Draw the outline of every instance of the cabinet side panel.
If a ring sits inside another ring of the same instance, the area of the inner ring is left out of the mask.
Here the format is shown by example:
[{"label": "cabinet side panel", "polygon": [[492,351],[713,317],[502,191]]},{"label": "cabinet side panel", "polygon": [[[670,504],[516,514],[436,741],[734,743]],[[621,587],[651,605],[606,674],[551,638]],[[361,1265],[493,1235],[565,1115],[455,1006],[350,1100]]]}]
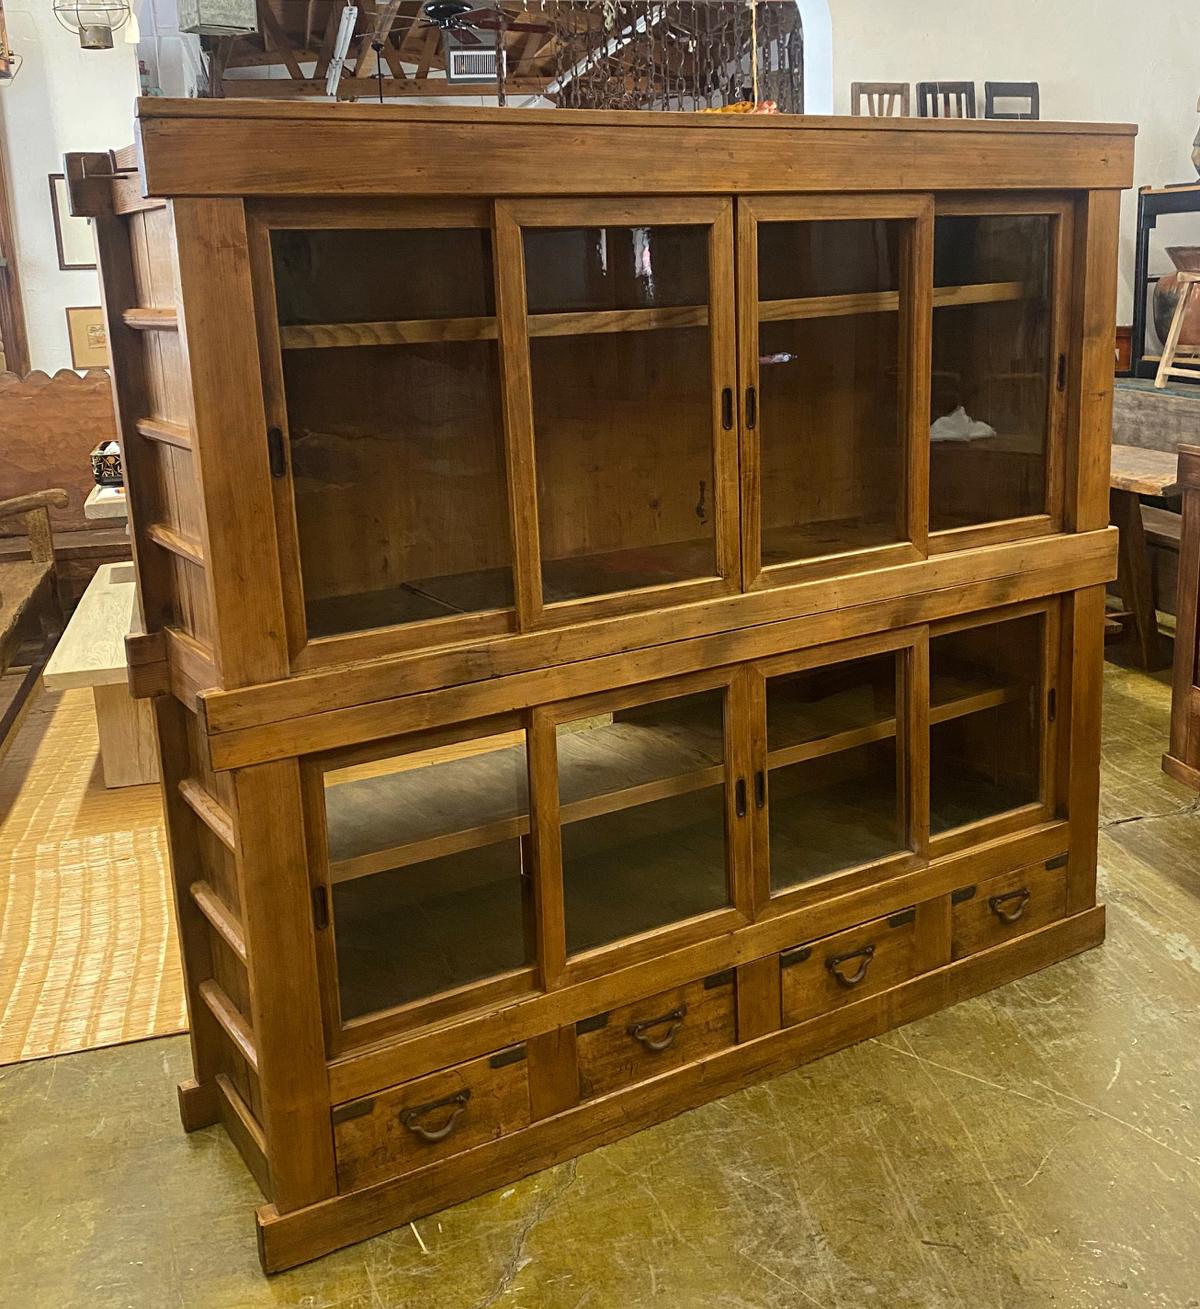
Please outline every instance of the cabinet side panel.
[{"label": "cabinet side panel", "polygon": [[208,582],[213,638],[222,684],[228,687],[285,677],[289,670],[279,553],[276,542],[245,212],[240,200],[177,200],[172,203],[180,353],[188,381],[189,415],[195,476],[202,489],[203,507],[198,523]]},{"label": "cabinet side panel", "polygon": [[1077,203],[1073,232],[1074,329],[1070,346],[1067,473],[1064,520],[1069,531],[1099,530],[1108,524],[1108,497],[1112,430],[1113,354],[1115,335],[1116,292],[1120,194],[1116,191],[1100,191],[1084,194]]}]

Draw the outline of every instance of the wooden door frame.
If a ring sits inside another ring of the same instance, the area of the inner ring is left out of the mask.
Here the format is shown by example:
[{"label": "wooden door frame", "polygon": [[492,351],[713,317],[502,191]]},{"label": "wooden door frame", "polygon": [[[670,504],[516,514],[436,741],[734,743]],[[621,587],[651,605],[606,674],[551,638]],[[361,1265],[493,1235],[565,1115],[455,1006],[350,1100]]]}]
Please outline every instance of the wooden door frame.
[{"label": "wooden door frame", "polygon": [[[927,806],[922,807],[922,769],[913,764],[924,756],[920,732],[927,713],[927,680],[922,686],[919,676],[923,663],[917,656],[925,641],[925,627],[915,626],[822,645],[750,662],[746,668],[752,679],[754,755],[750,764],[756,779],[756,796],[761,795],[764,803],[755,804],[753,866],[756,917],[771,917],[833,898],[923,867],[927,861]],[[896,654],[896,733],[898,799],[903,804],[905,833],[909,847],[867,863],[850,865],[773,894],[771,889],[769,838],[770,794],[767,740],[766,686],[768,679],[886,653]],[[764,777],[761,791],[756,778]]]},{"label": "wooden door frame", "polygon": [[556,903],[551,916],[562,930],[561,947],[562,971],[559,979],[563,985],[581,983],[724,934],[750,922],[751,829],[748,798],[745,812],[739,813],[739,795],[749,795],[749,718],[746,712],[744,666],[733,664],[648,682],[623,686],[542,706],[537,717],[545,739],[538,803],[545,822],[560,833],[555,727],[563,722],[713,690],[724,691],[723,721],[726,864],[730,904],[686,920],[670,923],[572,955],[566,953],[564,895],[560,838],[545,852],[557,859],[557,863],[542,862],[537,872],[546,898]]},{"label": "wooden door frame", "polygon": [[[950,829],[929,838],[930,858],[941,858],[1055,819],[1060,786],[1059,727],[1067,708],[1062,702],[1062,636],[1061,599],[1058,595],[947,619],[928,625],[929,641],[954,632],[996,625],[1034,615],[1042,615],[1041,648],[1039,657],[1038,702],[1040,709],[1040,733],[1038,745],[1039,799]],[[926,759],[932,761],[931,738],[927,736]],[[1053,718],[1048,708],[1053,701]]]},{"label": "wooden door frame", "polygon": [[[565,198],[494,201],[498,314],[499,318],[514,529],[514,561],[517,566],[518,628],[522,630],[564,625],[610,615],[667,607],[735,593],[740,589],[738,458],[736,422],[724,426],[722,393],[736,384],[736,341],[732,198],[724,196],[649,197],[624,199],[616,196],[607,199]],[[584,597],[546,605],[543,594],[529,326],[522,228],[682,226],[708,226],[708,305],[716,576]]]},{"label": "wooden door frame", "polygon": [[[5,369],[22,377],[30,372],[29,346],[18,267],[11,205],[7,155],[0,132],[0,257],[5,263],[0,269],[0,341],[3,345]],[[3,32],[3,18],[0,12],[0,36]],[[0,126],[4,120],[0,112]]]},{"label": "wooden door frame", "polygon": [[527,764],[530,777],[530,828],[533,841],[532,893],[536,912],[540,897],[540,878],[535,832],[534,765],[530,711],[520,711],[459,723],[301,759],[300,768],[309,874],[313,895],[323,897],[324,924],[315,931],[322,1013],[327,1059],[343,1058],[381,1040],[394,1039],[437,1023],[536,992],[538,962],[442,992],[382,1008],[348,1021],[341,1015],[334,892],[329,850],[324,778],[327,772],[513,732],[524,732]]},{"label": "wooden door frame", "polygon": [[[308,637],[283,372],[281,331],[278,319],[270,239],[272,230],[384,230],[470,228],[492,230],[491,203],[467,199],[429,200],[315,200],[301,197],[294,201],[251,201],[245,206],[267,424],[280,430],[286,452],[284,476],[271,479],[291,668],[296,672],[459,641],[506,635],[516,630],[515,609],[488,610],[313,638]],[[516,534],[510,515],[510,537],[516,549]],[[498,262],[493,234],[493,267]]]},{"label": "wooden door frame", "polygon": [[[1061,532],[1065,521],[1064,502],[1068,441],[1069,395],[1069,333],[1072,311],[1073,223],[1076,198],[1064,193],[1055,192],[1038,194],[934,195],[934,226],[941,216],[1005,217],[1047,215],[1052,221],[1048,292],[1051,302],[1047,359],[1047,399],[1045,465],[1045,495],[1042,513],[1027,516],[929,532],[929,555]],[[1061,367],[1062,386],[1057,385],[1056,372]]]},{"label": "wooden door frame", "polygon": [[[928,438],[933,229],[934,203],[932,193],[899,192],[880,195],[795,195],[739,197],[737,201],[737,277],[742,495],[742,557],[744,590],[754,590],[827,575],[853,573],[921,559],[927,556]],[[760,404],[749,398],[760,396],[757,228],[761,222],[816,222],[864,220],[895,220],[902,223],[898,363],[901,382],[898,404],[905,483],[898,510],[904,536],[897,543],[765,567],[761,563],[761,510],[762,480]]]}]

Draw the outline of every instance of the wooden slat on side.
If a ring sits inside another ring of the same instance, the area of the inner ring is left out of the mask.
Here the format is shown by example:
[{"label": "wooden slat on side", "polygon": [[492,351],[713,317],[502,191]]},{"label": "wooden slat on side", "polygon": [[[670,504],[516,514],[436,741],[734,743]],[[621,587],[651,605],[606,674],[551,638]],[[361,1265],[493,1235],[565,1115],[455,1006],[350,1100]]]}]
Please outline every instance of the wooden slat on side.
[{"label": "wooden slat on side", "polygon": [[226,1130],[265,1195],[270,1197],[271,1191],[270,1175],[266,1155],[266,1142],[260,1125],[236,1087],[226,1075],[218,1074],[216,1084],[220,1098],[220,1115]]},{"label": "wooden slat on side", "polygon": [[219,984],[213,978],[200,983],[199,993],[214,1018],[252,1070],[257,1073],[259,1069],[258,1056],[253,1030],[243,1014],[239,1011]]},{"label": "wooden slat on side", "polygon": [[146,538],[169,552],[203,568],[205,561],[204,551],[200,542],[182,535],[173,529],[162,523],[152,523],[146,529]]},{"label": "wooden slat on side", "polygon": [[240,922],[206,881],[196,881],[190,887],[191,897],[210,924],[230,947],[244,966],[247,961],[246,945]]},{"label": "wooden slat on side", "polygon": [[136,420],[134,425],[138,433],[149,440],[187,450],[192,449],[192,439],[187,429],[180,424],[160,419],[145,417]]},{"label": "wooden slat on side", "polygon": [[179,782],[180,794],[192,810],[231,852],[236,852],[236,837],[232,816],[196,779],[188,777]]},{"label": "wooden slat on side", "polygon": [[160,330],[171,331],[177,330],[178,324],[176,310],[172,308],[142,307],[131,307],[123,312],[122,318],[126,326],[137,331],[156,331]]}]

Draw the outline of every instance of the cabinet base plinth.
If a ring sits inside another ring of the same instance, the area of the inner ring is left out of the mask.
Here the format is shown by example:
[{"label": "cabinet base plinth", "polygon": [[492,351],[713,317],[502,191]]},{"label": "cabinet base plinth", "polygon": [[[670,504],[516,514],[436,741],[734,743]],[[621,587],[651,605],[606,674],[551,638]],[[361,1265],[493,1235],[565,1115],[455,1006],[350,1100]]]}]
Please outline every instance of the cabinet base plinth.
[{"label": "cabinet base plinth", "polygon": [[764,1035],[640,1084],[623,1089],[542,1120],[522,1130],[411,1173],[284,1214],[268,1203],[257,1210],[258,1246],[264,1271],[278,1272],[437,1211],[593,1149],[726,1094],[930,1014],[1092,948],[1104,941],[1105,907],[1096,906],[1008,943],[986,950],[809,1021]]},{"label": "cabinet base plinth", "polygon": [[215,1080],[205,1083],[201,1083],[192,1078],[177,1084],[178,1105],[183,1128],[189,1133],[212,1125],[220,1121],[220,1094]]}]

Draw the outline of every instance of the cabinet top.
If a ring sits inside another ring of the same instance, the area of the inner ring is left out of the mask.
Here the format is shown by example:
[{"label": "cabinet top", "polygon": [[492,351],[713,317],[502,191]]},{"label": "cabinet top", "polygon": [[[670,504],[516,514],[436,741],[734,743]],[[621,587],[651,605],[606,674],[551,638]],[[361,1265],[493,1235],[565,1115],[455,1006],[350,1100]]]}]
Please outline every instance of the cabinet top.
[{"label": "cabinet top", "polygon": [[515,109],[233,100],[141,98],[137,103],[139,158],[146,196],[358,196],[676,194],[884,191],[1125,188],[1131,184],[1134,125],[1015,121]]}]

